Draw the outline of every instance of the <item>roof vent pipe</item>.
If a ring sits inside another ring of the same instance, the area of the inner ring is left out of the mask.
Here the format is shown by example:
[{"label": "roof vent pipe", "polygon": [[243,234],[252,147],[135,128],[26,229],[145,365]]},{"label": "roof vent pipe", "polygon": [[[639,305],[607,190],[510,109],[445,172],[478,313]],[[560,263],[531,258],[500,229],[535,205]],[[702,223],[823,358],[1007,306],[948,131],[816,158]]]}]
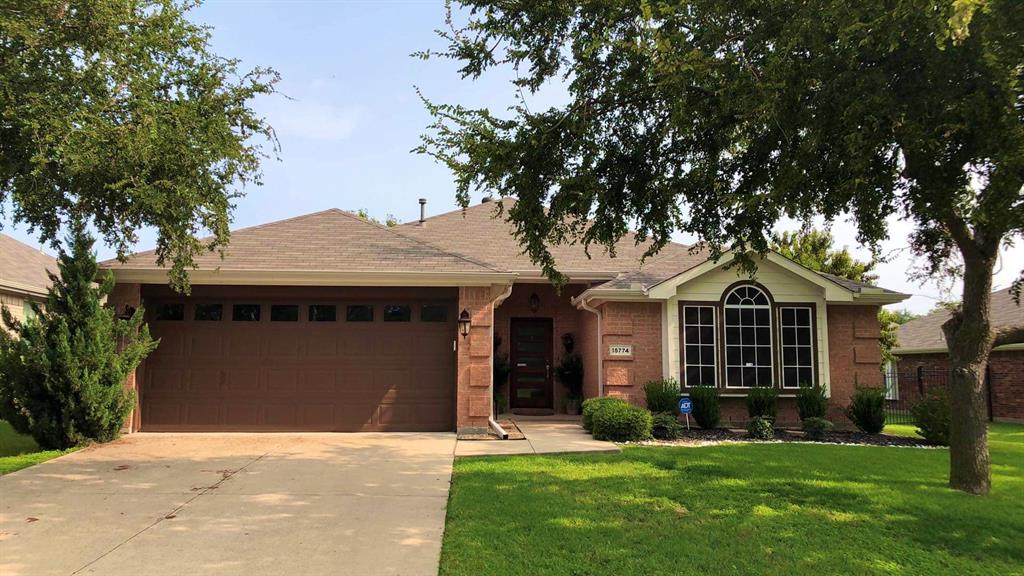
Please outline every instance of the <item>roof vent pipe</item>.
[{"label": "roof vent pipe", "polygon": [[493,195],[489,194],[487,196],[483,197],[481,203],[488,203],[493,201],[494,200]]},{"label": "roof vent pipe", "polygon": [[420,211],[420,215],[419,222],[420,225],[424,224],[425,220],[425,207],[427,202],[427,198],[419,198]]}]

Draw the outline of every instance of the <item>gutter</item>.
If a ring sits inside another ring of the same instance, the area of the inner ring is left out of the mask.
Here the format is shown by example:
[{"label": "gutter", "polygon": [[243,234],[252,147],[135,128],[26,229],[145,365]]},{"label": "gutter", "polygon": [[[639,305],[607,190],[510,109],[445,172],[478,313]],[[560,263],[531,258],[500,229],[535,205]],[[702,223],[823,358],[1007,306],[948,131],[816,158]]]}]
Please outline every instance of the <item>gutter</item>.
[{"label": "gutter", "polygon": [[602,336],[602,317],[601,313],[598,309],[590,307],[582,295],[577,300],[577,307],[595,314],[597,318],[597,371],[598,397],[604,397],[603,366],[603,357],[602,353],[603,349]]},{"label": "gutter", "polygon": [[508,434],[497,422],[493,417],[489,417],[488,422],[489,426],[495,431],[501,440],[508,440]]}]

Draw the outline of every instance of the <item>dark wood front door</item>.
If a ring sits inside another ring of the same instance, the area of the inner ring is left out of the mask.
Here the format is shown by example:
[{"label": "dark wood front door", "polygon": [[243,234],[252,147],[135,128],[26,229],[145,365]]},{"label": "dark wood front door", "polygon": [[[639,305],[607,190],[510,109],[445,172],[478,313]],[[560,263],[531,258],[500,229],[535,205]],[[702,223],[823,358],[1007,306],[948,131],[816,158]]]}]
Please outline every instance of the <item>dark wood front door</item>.
[{"label": "dark wood front door", "polygon": [[552,362],[553,358],[552,323],[551,319],[511,319],[511,371],[510,408],[553,409]]}]

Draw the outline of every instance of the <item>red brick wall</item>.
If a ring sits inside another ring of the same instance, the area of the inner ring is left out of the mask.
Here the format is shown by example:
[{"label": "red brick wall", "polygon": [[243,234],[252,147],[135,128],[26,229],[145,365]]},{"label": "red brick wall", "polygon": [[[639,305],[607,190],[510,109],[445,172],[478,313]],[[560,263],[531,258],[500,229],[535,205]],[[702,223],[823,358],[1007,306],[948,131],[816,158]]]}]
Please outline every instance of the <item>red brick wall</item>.
[{"label": "red brick wall", "polygon": [[459,336],[458,344],[456,426],[459,431],[478,431],[486,429],[491,411],[491,390],[492,368],[491,364],[493,345],[492,329],[493,319],[492,292],[489,287],[459,287],[459,313],[464,309],[471,313],[471,325],[469,335],[465,337]]},{"label": "red brick wall", "polygon": [[[139,429],[141,420],[141,394],[145,392],[137,385],[143,380],[145,364],[144,360],[131,375],[126,378],[124,384],[126,388],[136,391],[135,407],[126,420],[122,429],[122,433],[130,433]],[[126,283],[116,285],[108,298],[108,304],[112,305],[118,314],[124,313],[126,305],[137,310],[141,305],[141,289],[140,284]]]},{"label": "red brick wall", "polygon": [[[723,426],[737,427],[742,428],[746,426],[749,420],[745,397],[720,397],[721,422]],[[789,397],[777,399],[777,416],[776,421],[777,425],[798,427],[800,423],[795,398]]]},{"label": "red brick wall", "polygon": [[[575,341],[574,352],[585,354],[580,328],[583,315],[594,316],[589,312],[578,310],[571,305],[570,299],[582,293],[586,286],[571,284],[563,287],[560,293],[547,283],[514,284],[511,295],[494,311],[494,334],[502,340],[497,352],[505,354],[509,352],[511,318],[551,318],[553,325],[553,358],[552,373],[565,354],[561,336],[567,333],[573,334]],[[553,408],[557,412],[564,412],[565,387],[555,379],[553,388],[554,396]],[[595,360],[584,355],[585,377],[596,378],[596,367]],[[529,299],[532,294],[537,294],[540,304],[536,312],[530,310]],[[506,384],[504,391],[507,397],[510,388]]]},{"label": "red brick wall", "polygon": [[[662,379],[662,303],[636,302],[608,302],[600,306],[602,314],[602,346],[604,389],[605,396],[619,397],[641,406],[645,405],[643,386],[647,381]],[[612,357],[608,355],[608,347],[615,344],[632,344],[633,357]]]},{"label": "red brick wall", "polygon": [[850,400],[856,386],[867,386],[882,387],[884,383],[880,368],[881,360],[881,351],[879,341],[880,331],[877,316],[878,306],[859,306],[829,305],[827,310],[831,398],[829,418],[838,424],[847,422],[844,411]]},{"label": "red brick wall", "polygon": [[[991,387],[992,419],[1024,422],[1024,350],[992,351],[989,360],[989,383]],[[901,398],[916,398],[920,396],[918,381],[913,377],[919,366],[929,371],[949,370],[948,354],[942,353],[908,355],[901,357],[898,363],[899,383]],[[939,380],[925,378],[922,382],[923,393]]]}]

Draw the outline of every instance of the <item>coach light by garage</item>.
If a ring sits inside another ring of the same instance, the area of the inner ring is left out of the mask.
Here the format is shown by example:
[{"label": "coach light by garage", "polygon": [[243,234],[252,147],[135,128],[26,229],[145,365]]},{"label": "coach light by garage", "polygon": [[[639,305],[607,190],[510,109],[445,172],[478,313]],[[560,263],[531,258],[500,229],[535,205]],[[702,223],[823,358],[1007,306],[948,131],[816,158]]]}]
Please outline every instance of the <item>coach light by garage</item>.
[{"label": "coach light by garage", "polygon": [[460,334],[464,337],[468,336],[470,328],[471,320],[470,314],[467,309],[463,309],[458,318],[459,330]]}]

